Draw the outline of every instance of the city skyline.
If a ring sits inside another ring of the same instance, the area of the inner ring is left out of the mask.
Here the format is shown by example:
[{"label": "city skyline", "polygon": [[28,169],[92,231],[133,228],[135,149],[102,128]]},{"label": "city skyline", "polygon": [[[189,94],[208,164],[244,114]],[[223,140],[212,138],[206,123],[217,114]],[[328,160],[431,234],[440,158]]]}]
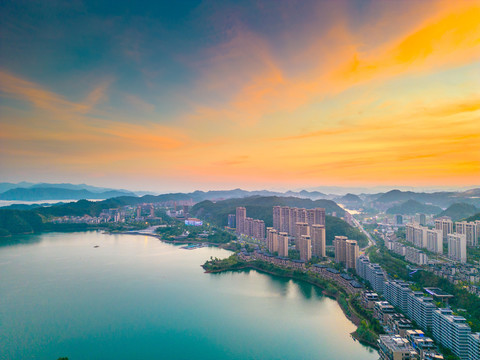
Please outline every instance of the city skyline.
[{"label": "city skyline", "polygon": [[78,2],[65,4],[47,1],[40,4],[5,2],[1,5],[0,69],[0,158],[3,181],[70,182],[167,192],[217,188],[278,189],[312,188],[319,186],[440,186],[463,187],[477,184],[480,171],[479,135],[480,5],[475,1],[386,2],[382,1],[227,2],[137,3]]}]

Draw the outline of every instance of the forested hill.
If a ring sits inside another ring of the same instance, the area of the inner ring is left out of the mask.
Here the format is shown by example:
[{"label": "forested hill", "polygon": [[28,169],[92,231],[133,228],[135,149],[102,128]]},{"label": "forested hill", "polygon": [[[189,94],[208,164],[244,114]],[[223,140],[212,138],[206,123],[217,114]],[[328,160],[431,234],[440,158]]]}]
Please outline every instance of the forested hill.
[{"label": "forested hill", "polygon": [[445,216],[449,216],[453,221],[457,221],[466,218],[470,217],[479,212],[480,209],[471,204],[461,203],[455,203],[450,206],[445,210],[437,215],[437,217]]},{"label": "forested hill", "polygon": [[443,210],[440,207],[432,205],[423,204],[414,200],[408,200],[400,205],[396,205],[386,210],[386,214],[395,214],[414,215],[418,213],[433,214],[437,214]]},{"label": "forested hill", "polygon": [[313,201],[309,199],[305,199],[293,197],[261,196],[252,196],[254,197],[241,198],[225,200],[214,203],[210,201],[203,201],[192,207],[191,214],[221,226],[227,226],[228,214],[235,214],[237,207],[244,206],[247,212],[247,216],[256,219],[260,219],[265,221],[266,227],[271,227],[273,224],[273,206],[284,206],[304,208],[325,208],[327,214],[331,214],[335,211],[339,217],[344,215],[344,210],[337,205],[334,201],[328,200],[319,200]]},{"label": "forested hill", "polygon": [[[273,206],[286,206],[304,208],[325,208],[328,215],[336,212],[338,216],[344,216],[344,210],[337,205],[334,201],[328,200],[318,200],[314,201],[310,200],[291,197],[266,197],[257,196],[253,197],[225,200],[214,203],[210,201],[204,201],[195,205],[191,210],[191,214],[219,226],[227,226],[228,214],[235,214],[236,207],[243,206],[246,208],[247,216],[265,221],[266,228],[273,226]],[[337,217],[327,216],[326,221],[326,239],[327,245],[331,245],[335,235],[347,236],[351,239],[358,240],[361,247],[367,244],[366,236],[356,229]]]},{"label": "forested hill", "polygon": [[118,191],[114,190],[102,192],[94,192],[83,189],[70,189],[50,187],[40,188],[39,186],[34,188],[17,188],[8,190],[0,194],[0,200],[10,200],[31,201],[54,200],[68,200],[91,199],[106,199],[121,196],[136,196],[134,193],[125,191]]}]

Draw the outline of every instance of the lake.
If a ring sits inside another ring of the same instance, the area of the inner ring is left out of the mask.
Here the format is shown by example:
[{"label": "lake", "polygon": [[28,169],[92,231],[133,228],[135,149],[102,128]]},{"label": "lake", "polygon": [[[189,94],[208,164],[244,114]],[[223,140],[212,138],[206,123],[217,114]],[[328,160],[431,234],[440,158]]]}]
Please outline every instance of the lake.
[{"label": "lake", "polygon": [[68,356],[70,360],[89,359],[348,359],[370,360],[378,359],[378,353],[353,340],[350,334],[356,328],[344,315],[336,302],[323,296],[319,290],[310,285],[253,271],[206,274],[200,266],[211,256],[221,258],[229,256],[231,252],[213,247],[185,250],[176,245],[164,243],[153,237],[130,235],[111,235],[93,231],[72,233],[53,233],[15,237],[2,240],[0,247],[0,359],[37,359],[54,360],[62,356]]}]

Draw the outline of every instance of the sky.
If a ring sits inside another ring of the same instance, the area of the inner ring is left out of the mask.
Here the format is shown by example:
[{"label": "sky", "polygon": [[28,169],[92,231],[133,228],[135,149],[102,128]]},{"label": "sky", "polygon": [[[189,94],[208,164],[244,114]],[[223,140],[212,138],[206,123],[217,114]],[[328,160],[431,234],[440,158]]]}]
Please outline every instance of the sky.
[{"label": "sky", "polygon": [[293,189],[323,186],[467,186],[480,184],[480,1],[399,1],[321,1],[109,1],[4,1],[0,2],[0,181],[69,182],[138,190],[177,191],[240,188],[249,189]]}]

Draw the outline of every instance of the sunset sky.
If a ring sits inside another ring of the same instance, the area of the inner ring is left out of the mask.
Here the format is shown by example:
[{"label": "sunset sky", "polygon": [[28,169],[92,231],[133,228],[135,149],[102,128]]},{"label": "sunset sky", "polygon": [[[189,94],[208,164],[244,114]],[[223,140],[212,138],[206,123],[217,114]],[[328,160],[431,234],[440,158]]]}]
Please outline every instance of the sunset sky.
[{"label": "sunset sky", "polygon": [[480,1],[208,1],[5,1],[0,3],[0,181],[35,181],[85,183],[138,190],[177,191],[242,187],[246,189],[297,189],[327,185],[350,186],[397,185],[420,186],[461,186],[480,185]]}]

